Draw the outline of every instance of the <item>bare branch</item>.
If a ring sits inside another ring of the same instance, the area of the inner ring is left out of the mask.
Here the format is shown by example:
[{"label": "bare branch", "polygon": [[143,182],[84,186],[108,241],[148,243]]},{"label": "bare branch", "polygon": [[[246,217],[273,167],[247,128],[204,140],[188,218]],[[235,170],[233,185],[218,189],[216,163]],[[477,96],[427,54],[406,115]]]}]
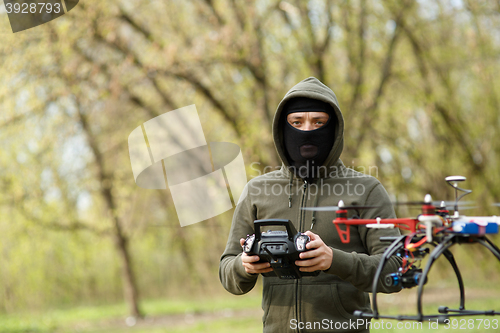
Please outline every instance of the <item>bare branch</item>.
[{"label": "bare branch", "polygon": [[219,25],[225,25],[226,23],[224,19],[218,12],[215,7],[213,3],[213,0],[204,0],[204,1],[210,9],[216,18]]},{"label": "bare branch", "polygon": [[352,151],[353,156],[357,155],[364,140],[364,138],[368,132],[366,129],[375,118],[378,105],[391,74],[391,68],[392,66],[396,43],[400,35],[400,23],[405,9],[403,7],[400,11],[396,20],[396,28],[390,41],[385,59],[383,65],[379,84],[374,96],[371,104],[364,113],[359,131],[359,136],[356,138],[355,145]]},{"label": "bare branch", "polygon": [[358,58],[356,62],[356,79],[354,83],[354,88],[349,110],[354,110],[357,104],[360,97],[362,87],[364,83],[364,73],[366,56],[365,51],[365,47],[366,43],[365,41],[366,17],[366,7],[364,1],[361,5],[361,10],[359,23],[358,34],[359,45]]},{"label": "bare branch", "polygon": [[231,6],[232,9],[235,14],[237,19],[237,23],[238,23],[241,30],[242,31],[246,30],[245,29],[246,19],[245,20],[246,15],[242,12],[236,3],[236,0],[230,0]]},{"label": "bare branch", "polygon": [[[154,76],[159,73],[164,75],[171,76],[183,79],[190,83],[195,89],[199,91],[213,104],[215,108],[219,110],[228,123],[235,132],[238,137],[241,137],[241,132],[237,124],[236,117],[230,114],[228,110],[220,100],[216,98],[214,93],[206,86],[201,83],[194,75],[187,72],[175,72],[171,71],[150,69],[144,65],[137,55],[133,51],[122,46],[114,40],[113,42],[107,41],[96,29],[95,34],[96,39],[97,39],[121,53],[125,57],[129,56],[135,65],[141,69],[142,69],[145,74],[150,76]],[[173,106],[174,104],[172,100],[160,87],[155,77],[152,81],[155,88],[166,104]]]},{"label": "bare branch", "polygon": [[[83,222],[78,220],[54,221],[46,221],[41,219],[30,213],[28,209],[27,210],[22,203],[19,211],[27,220],[31,222],[35,225],[44,229],[50,229],[58,231],[68,231],[72,232],[77,231],[88,231],[94,234],[101,236],[108,236],[111,234],[111,230],[107,229],[98,229],[91,226]],[[25,203],[25,197],[21,202]]]},{"label": "bare branch", "polygon": [[[485,163],[479,164],[475,163],[474,158],[474,149],[471,145],[471,141],[467,136],[468,131],[465,122],[460,117],[458,112],[452,112],[442,103],[435,99],[433,95],[432,82],[430,75],[430,70],[426,64],[426,60],[437,73],[448,94],[448,103],[453,103],[454,95],[449,85],[449,81],[440,70],[439,66],[429,57],[424,54],[422,44],[415,36],[411,28],[406,25],[402,20],[402,29],[408,37],[411,43],[414,54],[422,77],[424,81],[424,92],[426,97],[433,104],[435,109],[442,118],[445,125],[451,134],[459,144],[462,150],[467,158],[468,162],[472,167],[473,174],[482,179],[485,184],[491,183],[488,176],[487,172],[485,172]],[[485,186],[496,202],[500,200],[500,192],[493,186]],[[458,109],[461,107],[455,104],[453,109]]]}]

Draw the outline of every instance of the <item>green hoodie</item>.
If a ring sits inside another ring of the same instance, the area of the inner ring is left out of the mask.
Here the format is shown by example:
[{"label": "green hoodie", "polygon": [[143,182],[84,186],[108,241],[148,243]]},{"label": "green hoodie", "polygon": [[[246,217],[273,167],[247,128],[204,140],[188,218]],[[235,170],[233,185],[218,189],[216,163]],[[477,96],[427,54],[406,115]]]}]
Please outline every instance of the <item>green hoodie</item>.
[{"label": "green hoodie", "polygon": [[[246,186],[235,211],[226,248],[221,258],[219,272],[220,279],[225,289],[234,294],[239,295],[247,293],[255,286],[258,276],[246,272],[241,261],[242,250],[239,239],[254,233],[253,220],[277,218],[291,220],[299,232],[310,230],[321,238],[333,251],[332,267],[315,277],[306,277],[296,280],[278,279],[273,272],[263,274],[263,320],[264,332],[329,332],[333,331],[356,332],[365,330],[365,325],[353,325],[359,319],[352,314],[356,310],[371,311],[367,292],[371,292],[372,280],[383,252],[387,245],[379,241],[380,236],[395,236],[400,234],[398,229],[369,229],[364,226],[350,226],[350,243],[343,244],[332,221],[335,217],[335,212],[320,211],[316,212],[302,210],[303,207],[334,206],[342,199],[345,204],[376,205],[380,207],[358,211],[349,211],[350,216],[356,214],[363,218],[393,218],[395,214],[386,191],[377,179],[345,167],[339,158],[343,148],[344,122],[336,97],[332,90],[315,78],[311,77],[300,82],[289,91],[278,105],[273,124],[273,138],[278,153],[283,163],[281,169],[253,178]],[[320,179],[313,184],[309,184],[289,171],[290,164],[285,153],[279,121],[283,107],[288,100],[297,97],[308,97],[329,103],[333,108],[337,118],[336,137],[332,148],[321,170]],[[401,265],[397,258],[392,258],[381,277],[398,269]],[[399,288],[386,289],[380,280],[380,292],[398,292]],[[336,330],[335,323],[344,323],[344,329]]]}]

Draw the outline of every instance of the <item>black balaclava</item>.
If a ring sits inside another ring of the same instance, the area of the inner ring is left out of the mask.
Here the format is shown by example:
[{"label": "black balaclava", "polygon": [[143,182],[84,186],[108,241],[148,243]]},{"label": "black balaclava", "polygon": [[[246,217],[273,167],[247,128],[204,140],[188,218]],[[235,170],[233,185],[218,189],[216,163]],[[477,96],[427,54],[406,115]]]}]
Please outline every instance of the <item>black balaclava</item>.
[{"label": "black balaclava", "polygon": [[[280,122],[283,127],[283,140],[286,154],[289,160],[291,166],[296,175],[310,182],[319,176],[319,167],[322,166],[330,152],[334,142],[335,136],[335,124],[337,123],[333,108],[327,103],[314,99],[302,97],[290,99],[286,104],[281,115]],[[296,112],[326,112],[329,116],[327,123],[321,127],[310,131],[299,130],[288,123],[287,118],[288,115]]]}]

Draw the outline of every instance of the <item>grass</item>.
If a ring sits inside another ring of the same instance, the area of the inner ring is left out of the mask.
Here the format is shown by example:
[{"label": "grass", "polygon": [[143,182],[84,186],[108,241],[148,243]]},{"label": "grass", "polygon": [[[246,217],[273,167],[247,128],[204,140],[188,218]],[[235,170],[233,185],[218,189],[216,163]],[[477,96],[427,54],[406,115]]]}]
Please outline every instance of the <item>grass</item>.
[{"label": "grass", "polygon": [[[162,328],[141,328],[139,327],[126,329],[126,332],[141,333],[183,333],[187,332],[192,333],[204,333],[208,332],[227,333],[232,333],[236,332],[241,333],[252,333],[262,331],[262,325],[260,317],[253,318],[231,318],[215,320],[193,324],[187,324],[179,326],[170,327],[169,325]],[[124,332],[124,328],[118,328],[112,329],[100,329],[89,331],[84,331],[85,333],[89,332],[96,333],[119,333]]]},{"label": "grass", "polygon": [[[65,309],[52,309],[45,312],[30,312],[5,315],[0,315],[0,333],[29,333],[68,332],[121,332],[125,331],[136,332],[165,332],[165,329],[151,327],[156,325],[152,322],[162,322],[161,317],[170,316],[175,326],[180,326],[179,333],[182,329],[183,324],[193,326],[191,332],[206,332],[208,327],[205,320],[194,320],[202,314],[209,314],[215,317],[228,317],[221,320],[215,320],[214,328],[218,333],[223,331],[219,328],[226,322],[230,323],[235,318],[229,318],[234,312],[246,309],[259,309],[261,300],[259,292],[253,292],[243,297],[228,295],[220,296],[215,298],[146,300],[141,303],[141,307],[146,316],[145,325],[150,327],[146,330],[141,330],[139,325],[130,328],[125,325],[125,315],[127,308],[125,304],[94,306],[82,306]],[[175,332],[175,330],[168,329],[169,332]],[[168,321],[163,320],[167,326]]]},{"label": "grass", "polygon": [[[101,306],[90,306],[48,310],[44,312],[34,313],[20,313],[12,315],[0,315],[0,333],[122,333],[162,333],[166,332],[179,333],[184,332],[197,333],[206,332],[228,333],[237,332],[241,333],[258,332],[262,330],[260,303],[261,299],[259,291],[253,291],[249,294],[244,296],[223,295],[212,298],[147,300],[141,303],[142,308],[147,315],[145,320],[132,327],[127,326],[123,315],[127,310],[124,304]],[[420,324],[413,322],[400,322],[393,320],[374,320],[372,326],[372,332],[431,332],[435,333],[454,332],[500,332],[500,317],[473,316],[475,317],[464,317],[465,321],[460,322],[461,317],[447,329],[444,325],[426,322]],[[403,314],[415,314],[416,305],[413,290],[406,290],[401,293],[393,295],[384,295],[379,297],[380,313],[392,315]],[[500,309],[499,291],[479,289],[468,293],[466,305],[468,309]],[[425,299],[424,314],[436,313],[439,305],[447,305],[454,306],[458,299],[455,289],[435,289],[429,290],[429,294],[434,296]],[[481,319],[490,319],[490,328],[478,328]],[[495,318],[499,321],[499,329],[494,329],[492,323]],[[461,325],[467,329],[460,329]]]}]

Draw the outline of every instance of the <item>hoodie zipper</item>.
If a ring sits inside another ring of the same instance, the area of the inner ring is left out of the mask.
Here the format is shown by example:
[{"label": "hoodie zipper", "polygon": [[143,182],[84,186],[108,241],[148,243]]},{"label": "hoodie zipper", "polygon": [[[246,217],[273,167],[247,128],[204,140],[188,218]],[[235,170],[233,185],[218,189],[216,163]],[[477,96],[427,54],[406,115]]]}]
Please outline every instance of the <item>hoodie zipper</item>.
[{"label": "hoodie zipper", "polygon": [[[301,279],[297,279],[296,282],[296,296],[295,298],[296,302],[295,306],[296,312],[296,317],[298,322],[301,322],[301,318],[299,317],[300,313],[300,303],[299,292],[301,283]],[[300,208],[305,207],[306,197],[307,192],[308,188],[308,183],[305,179],[304,181],[303,190],[303,196],[302,196]],[[299,216],[300,216],[299,223],[299,230],[297,231],[301,232],[305,229],[304,228],[303,224],[305,223],[305,213],[306,211],[301,210]],[[297,328],[297,332],[301,332],[301,330]]]}]

